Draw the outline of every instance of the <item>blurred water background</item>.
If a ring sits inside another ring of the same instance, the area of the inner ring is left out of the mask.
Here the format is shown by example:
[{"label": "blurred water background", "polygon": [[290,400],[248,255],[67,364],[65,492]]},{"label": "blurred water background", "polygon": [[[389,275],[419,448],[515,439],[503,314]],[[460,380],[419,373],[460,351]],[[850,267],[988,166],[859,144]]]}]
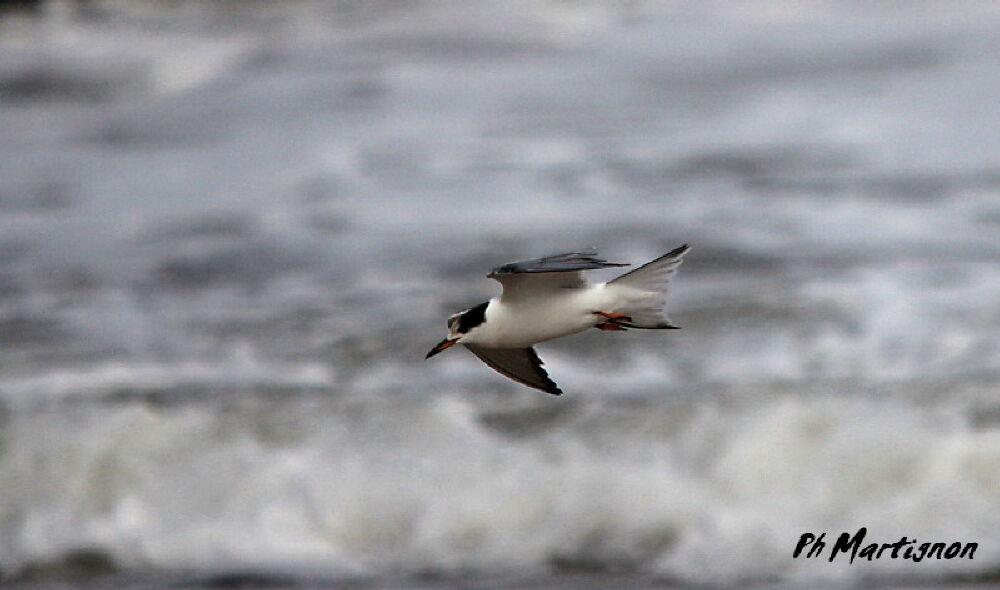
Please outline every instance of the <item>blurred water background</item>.
[{"label": "blurred water background", "polygon": [[[1000,575],[1000,13],[997,2],[779,0],[775,2],[421,1],[7,2],[0,13],[0,581],[17,587],[130,586],[230,587],[252,585],[378,588],[744,586],[991,585]],[[680,331],[584,334],[538,347],[565,396],[549,397],[504,379],[459,349],[424,362],[423,354],[445,334],[445,316],[497,293],[486,269],[507,261],[592,245],[611,261],[644,262],[686,241],[694,247],[675,283],[671,310]],[[871,541],[976,541],[974,561],[835,563],[790,558],[800,533],[854,531],[864,525]]]}]

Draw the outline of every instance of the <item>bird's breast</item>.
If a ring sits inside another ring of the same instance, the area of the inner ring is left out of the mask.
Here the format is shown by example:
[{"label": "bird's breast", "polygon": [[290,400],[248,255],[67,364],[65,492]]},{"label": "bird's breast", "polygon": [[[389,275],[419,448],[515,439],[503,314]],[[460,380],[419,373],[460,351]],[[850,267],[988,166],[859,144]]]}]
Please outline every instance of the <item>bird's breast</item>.
[{"label": "bird's breast", "polygon": [[549,296],[509,303],[498,300],[491,301],[486,314],[486,321],[472,343],[493,347],[525,347],[585,330],[596,325],[599,318],[592,313],[600,308],[600,301],[590,289],[586,290],[567,289],[564,293],[557,293]]}]

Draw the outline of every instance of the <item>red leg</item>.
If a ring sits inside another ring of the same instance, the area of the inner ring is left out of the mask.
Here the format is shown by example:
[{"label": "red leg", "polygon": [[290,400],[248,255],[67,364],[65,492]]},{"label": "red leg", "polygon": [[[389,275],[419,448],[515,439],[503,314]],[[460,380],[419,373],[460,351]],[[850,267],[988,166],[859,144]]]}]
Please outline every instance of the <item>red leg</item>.
[{"label": "red leg", "polygon": [[632,322],[632,317],[626,314],[600,311],[595,311],[594,314],[599,315],[613,321],[613,322],[617,321]]},{"label": "red leg", "polygon": [[594,326],[600,330],[609,331],[626,331],[626,329],[620,325],[615,323],[599,323]]}]

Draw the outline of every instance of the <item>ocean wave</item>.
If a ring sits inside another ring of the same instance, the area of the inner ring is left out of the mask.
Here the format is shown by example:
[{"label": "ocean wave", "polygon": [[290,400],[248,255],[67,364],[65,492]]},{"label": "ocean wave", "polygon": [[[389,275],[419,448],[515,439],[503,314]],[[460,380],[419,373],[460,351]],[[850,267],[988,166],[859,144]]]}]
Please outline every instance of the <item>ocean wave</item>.
[{"label": "ocean wave", "polygon": [[954,538],[981,543],[975,561],[926,563],[921,573],[975,572],[997,562],[998,505],[993,479],[1000,466],[1000,439],[995,430],[973,428],[968,417],[945,408],[928,409],[877,398],[785,395],[719,395],[660,402],[639,399],[626,404],[576,400],[555,408],[544,401],[472,400],[459,391],[430,399],[316,395],[272,397],[232,394],[181,406],[156,407],[142,402],[22,412],[4,422],[0,459],[0,518],[6,532],[0,546],[2,570],[12,573],[74,551],[100,551],[121,568],[237,570],[298,567],[335,574],[415,574],[431,571],[550,571],[577,569],[650,572],[692,581],[861,576],[877,571],[904,574],[911,570],[892,561],[850,566],[790,559],[798,535],[811,531],[852,532],[863,525],[879,537]]}]

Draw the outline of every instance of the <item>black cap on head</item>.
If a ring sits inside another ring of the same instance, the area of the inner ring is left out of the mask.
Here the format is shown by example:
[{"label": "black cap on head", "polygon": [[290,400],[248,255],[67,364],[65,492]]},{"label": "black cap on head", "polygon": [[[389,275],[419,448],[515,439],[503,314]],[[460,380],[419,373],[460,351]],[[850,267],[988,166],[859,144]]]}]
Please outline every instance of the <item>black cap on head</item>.
[{"label": "black cap on head", "polygon": [[489,302],[485,302],[468,309],[459,316],[459,324],[456,331],[459,333],[464,334],[473,328],[485,322],[486,309]]}]

